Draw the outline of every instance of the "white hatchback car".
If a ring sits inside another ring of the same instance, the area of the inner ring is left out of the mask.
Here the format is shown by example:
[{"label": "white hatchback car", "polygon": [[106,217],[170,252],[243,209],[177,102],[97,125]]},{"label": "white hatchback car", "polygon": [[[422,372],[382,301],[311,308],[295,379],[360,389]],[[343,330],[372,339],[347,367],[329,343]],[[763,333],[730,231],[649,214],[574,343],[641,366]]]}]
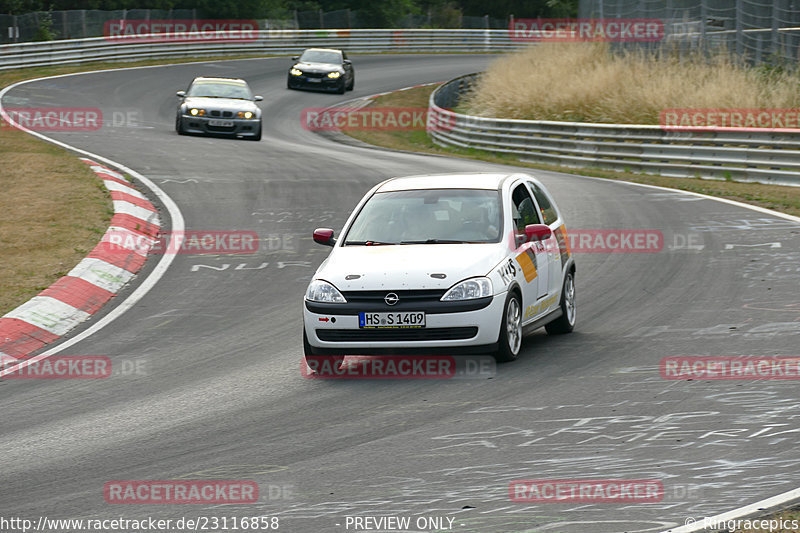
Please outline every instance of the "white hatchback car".
[{"label": "white hatchback car", "polygon": [[541,183],[527,174],[466,173],[416,176],[389,179],[374,187],[364,196],[348,219],[338,240],[331,229],[314,230],[314,241],[334,248],[313,276],[304,299],[304,351],[312,369],[324,361],[337,366],[346,355],[423,355],[469,353],[493,353],[499,362],[517,359],[524,335],[543,325],[550,334],[571,332],[576,322],[574,262],[569,250],[564,222],[553,200]]}]

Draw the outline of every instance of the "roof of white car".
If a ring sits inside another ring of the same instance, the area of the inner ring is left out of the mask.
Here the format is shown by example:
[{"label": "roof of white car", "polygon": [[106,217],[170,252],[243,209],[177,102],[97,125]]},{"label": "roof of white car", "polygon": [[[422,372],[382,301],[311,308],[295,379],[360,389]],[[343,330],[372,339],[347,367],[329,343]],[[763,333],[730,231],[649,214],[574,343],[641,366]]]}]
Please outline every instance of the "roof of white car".
[{"label": "roof of white car", "polygon": [[337,49],[321,48],[309,48],[304,51],[317,51],[330,52],[341,53],[341,50]]},{"label": "roof of white car", "polygon": [[471,189],[498,190],[505,179],[512,175],[507,173],[463,173],[459,174],[440,174],[399,177],[388,180],[379,187],[376,192],[424,189]]},{"label": "roof of white car", "polygon": [[247,84],[245,80],[237,78],[215,77],[198,77],[194,79],[194,82],[216,82],[243,85]]}]

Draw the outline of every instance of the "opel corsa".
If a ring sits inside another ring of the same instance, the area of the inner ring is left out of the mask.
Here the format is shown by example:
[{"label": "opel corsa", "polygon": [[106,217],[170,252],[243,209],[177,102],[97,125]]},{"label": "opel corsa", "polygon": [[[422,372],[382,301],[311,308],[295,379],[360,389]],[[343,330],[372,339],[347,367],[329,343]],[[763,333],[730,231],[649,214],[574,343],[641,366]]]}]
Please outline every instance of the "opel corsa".
[{"label": "opel corsa", "polygon": [[492,353],[498,361],[514,361],[519,355],[524,335],[544,325],[549,335],[572,332],[576,319],[575,264],[569,249],[564,221],[551,195],[539,181],[527,174],[497,174],[475,173],[402,177],[386,180],[369,191],[354,209],[338,238],[330,228],[315,229],[313,241],[334,248],[313,276],[305,294],[303,343],[306,360],[312,369],[321,364],[339,365],[346,355],[421,355],[471,353]]}]

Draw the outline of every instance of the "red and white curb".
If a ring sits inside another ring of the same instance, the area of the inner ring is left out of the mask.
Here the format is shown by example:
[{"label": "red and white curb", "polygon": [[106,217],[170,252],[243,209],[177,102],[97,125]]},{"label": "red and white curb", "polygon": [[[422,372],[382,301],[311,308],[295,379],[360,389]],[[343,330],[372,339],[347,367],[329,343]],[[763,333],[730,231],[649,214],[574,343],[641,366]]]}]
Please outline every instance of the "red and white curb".
[{"label": "red and white curb", "polygon": [[[114,210],[110,225],[100,242],[87,256],[65,276],[30,300],[0,318],[0,369],[14,365],[35,351],[59,338],[94,314],[123,288],[143,266],[148,251],[155,243],[161,227],[157,209],[119,173],[89,159],[81,158],[101,179],[111,194]],[[120,239],[120,236],[130,236],[136,239]],[[135,242],[135,246],[118,243]]]}]

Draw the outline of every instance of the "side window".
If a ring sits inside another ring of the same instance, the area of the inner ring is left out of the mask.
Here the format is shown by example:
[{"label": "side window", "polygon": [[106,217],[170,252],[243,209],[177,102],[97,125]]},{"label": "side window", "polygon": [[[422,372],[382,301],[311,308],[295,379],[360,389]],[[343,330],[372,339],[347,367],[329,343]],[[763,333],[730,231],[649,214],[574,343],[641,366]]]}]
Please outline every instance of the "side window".
[{"label": "side window", "polygon": [[532,182],[528,182],[541,211],[542,217],[544,221],[544,224],[549,225],[553,224],[558,218],[558,214],[547,196],[542,190],[542,189]]},{"label": "side window", "polygon": [[531,224],[536,224],[541,223],[537,215],[535,206],[531,197],[527,189],[524,184],[520,184],[514,190],[512,194],[512,216],[514,220],[515,229],[520,233],[524,235],[525,226]]}]

